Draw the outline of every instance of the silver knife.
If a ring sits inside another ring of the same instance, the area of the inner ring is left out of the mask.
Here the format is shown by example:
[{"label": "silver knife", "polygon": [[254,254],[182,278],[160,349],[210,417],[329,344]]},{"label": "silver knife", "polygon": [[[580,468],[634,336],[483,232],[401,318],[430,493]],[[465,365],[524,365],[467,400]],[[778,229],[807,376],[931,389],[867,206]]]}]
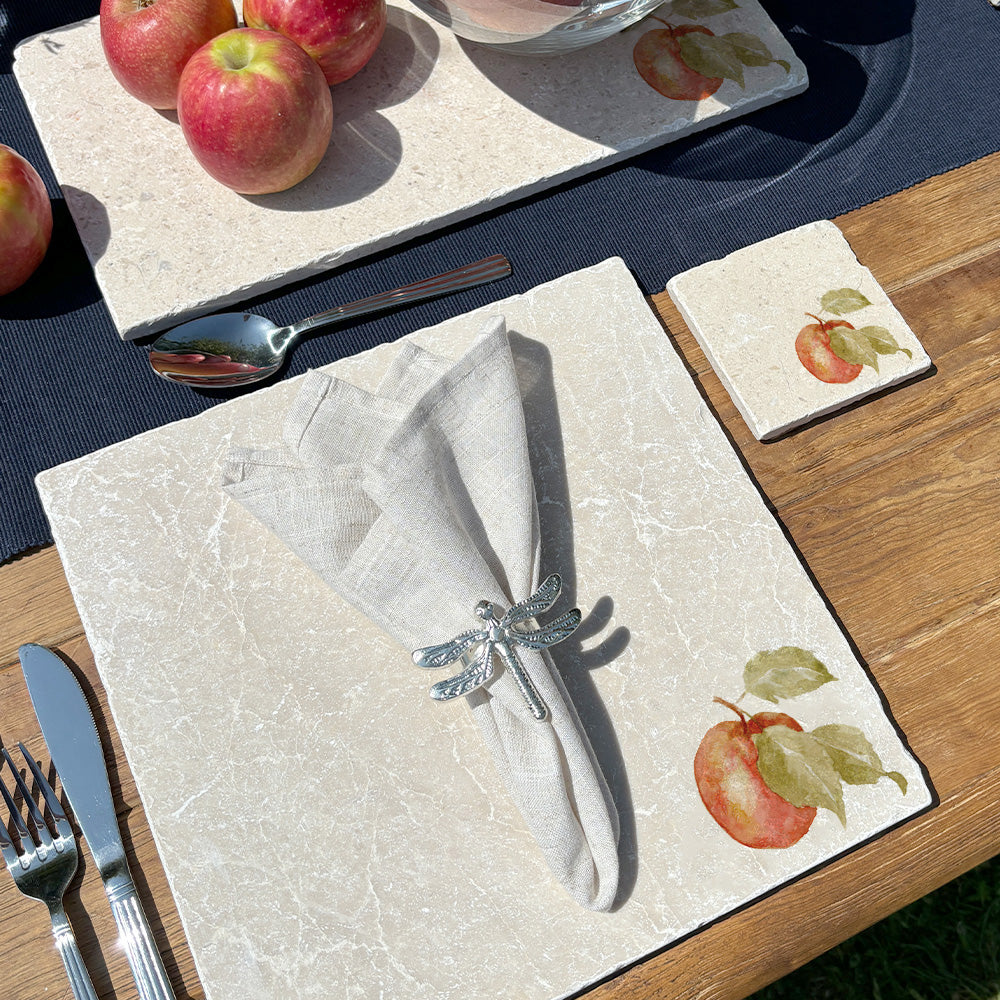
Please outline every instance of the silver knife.
[{"label": "silver knife", "polygon": [[104,756],[93,716],[79,683],[63,660],[50,650],[37,644],[25,644],[19,648],[19,657],[35,713],[56,770],[101,876],[141,1000],[176,1000],[144,914],[129,871],[112,799]]}]

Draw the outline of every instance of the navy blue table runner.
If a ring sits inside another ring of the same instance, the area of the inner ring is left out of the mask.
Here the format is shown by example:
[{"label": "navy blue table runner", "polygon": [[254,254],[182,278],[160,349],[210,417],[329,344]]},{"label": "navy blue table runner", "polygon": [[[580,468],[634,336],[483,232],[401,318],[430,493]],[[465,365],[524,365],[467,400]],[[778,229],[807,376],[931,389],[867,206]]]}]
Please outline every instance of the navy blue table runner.
[{"label": "navy blue table runner", "polygon": [[[764,5],[807,66],[812,81],[808,93],[724,126],[669,145],[549,192],[246,304],[282,323],[497,252],[507,253],[516,268],[511,279],[298,343],[284,377],[289,377],[616,255],[623,257],[645,292],[656,293],[679,271],[817,218],[830,218],[1000,149],[1000,13],[983,0],[847,0],[834,4],[805,0],[771,0]],[[12,49],[22,38],[97,14],[99,0],[0,0],[0,141],[15,148],[38,168],[52,194],[55,224],[52,247],[39,272],[21,289],[0,299],[0,562],[52,539],[32,481],[37,472],[230,399],[232,391],[196,392],[166,383],[150,373],[143,344],[123,344],[114,328],[12,73]]]}]

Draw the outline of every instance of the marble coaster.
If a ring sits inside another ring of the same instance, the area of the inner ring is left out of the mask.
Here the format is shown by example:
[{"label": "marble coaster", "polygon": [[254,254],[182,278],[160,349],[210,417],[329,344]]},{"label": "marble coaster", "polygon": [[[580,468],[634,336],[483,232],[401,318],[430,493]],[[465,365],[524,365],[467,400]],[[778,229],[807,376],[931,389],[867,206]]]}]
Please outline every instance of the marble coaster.
[{"label": "marble coaster", "polygon": [[[389,4],[389,25],[379,50],[361,73],[334,89],[334,134],[329,150],[314,174],[288,192],[258,197],[241,197],[215,182],[194,162],[173,114],[157,112],[133,100],[114,81],[104,61],[96,18],[31,38],[16,48],[14,71],[120,335],[129,340],[379,251],[800,93],[808,84],[805,67],[755,0],[701,6],[705,28],[740,42],[729,46],[732,79],[715,78],[709,95],[697,100],[689,72],[681,92],[672,83],[666,26],[651,17],[592,47],[558,57],[516,57],[463,41],[408,7]],[[695,21],[667,3],[657,15],[689,28]],[[680,37],[696,51],[709,35],[688,30]]]},{"label": "marble coaster", "polygon": [[756,438],[770,440],[811,420],[927,371],[932,363],[917,338],[868,269],[859,262],[841,231],[831,221],[817,221],[742,249],[679,274],[667,283],[667,290]]},{"label": "marble coaster", "polygon": [[[919,813],[931,804],[930,790],[843,632],[808,576],[622,261],[611,260],[409,336],[448,359],[462,355],[489,315],[505,315],[521,384],[539,511],[544,570],[563,574],[565,607],[580,606],[585,623],[552,653],[611,785],[622,826],[621,904],[610,914],[584,910],[551,878],[538,847],[503,788],[466,705],[431,701],[427,676],[400,647],[339,597],[220,487],[229,447],[274,448],[303,380],[288,379],[41,474],[37,483],[208,1000],[254,1000],[403,997],[409,1000],[494,1000],[498,989],[521,1000],[551,1000],[572,994]],[[820,808],[775,802],[750,816],[722,808],[742,788],[758,799],[752,775],[736,773],[728,794],[717,782],[739,714],[787,712],[805,731],[773,726],[759,746],[785,795],[819,803]],[[326,368],[364,390],[376,387],[400,347],[392,343]]]}]

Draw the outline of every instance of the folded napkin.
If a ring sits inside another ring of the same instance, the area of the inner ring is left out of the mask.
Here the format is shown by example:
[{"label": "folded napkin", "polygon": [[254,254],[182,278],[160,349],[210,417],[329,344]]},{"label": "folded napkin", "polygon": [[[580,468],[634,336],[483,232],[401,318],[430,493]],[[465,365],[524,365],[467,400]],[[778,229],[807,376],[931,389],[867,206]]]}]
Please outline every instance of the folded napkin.
[{"label": "folded napkin", "polygon": [[[521,397],[504,319],[492,318],[463,357],[451,363],[406,341],[374,395],[321,372],[310,372],[286,422],[282,450],[232,449],[224,475],[225,488],[335,590],[410,651],[446,642],[477,627],[473,611],[480,600],[492,602],[499,618],[508,607],[533,595],[539,585],[540,531]],[[545,650],[516,647],[520,663],[549,711],[546,719],[535,718],[514,674],[497,659],[491,679],[465,697],[504,782],[558,881],[584,907],[606,911],[614,903],[618,882],[618,819],[607,784],[563,683]],[[467,665],[459,662],[444,671],[423,672],[401,655],[400,669],[414,671],[414,697],[427,697],[428,680],[436,682]]]}]

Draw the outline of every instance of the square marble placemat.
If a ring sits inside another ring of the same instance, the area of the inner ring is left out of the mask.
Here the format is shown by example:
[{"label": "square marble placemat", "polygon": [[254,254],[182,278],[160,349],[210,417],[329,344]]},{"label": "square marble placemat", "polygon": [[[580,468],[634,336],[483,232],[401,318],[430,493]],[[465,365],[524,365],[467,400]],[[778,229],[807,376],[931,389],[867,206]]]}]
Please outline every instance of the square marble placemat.
[{"label": "square marble placemat", "polygon": [[[669,99],[646,83],[635,67],[632,49],[647,30],[665,30],[651,18],[590,48],[556,58],[516,57],[464,42],[405,6],[389,4],[389,26],[377,54],[359,75],[334,89],[335,130],[328,153],[314,174],[286,193],[247,198],[223,188],[202,171],[185,145],[174,113],[160,113],[137,102],[119,87],[105,64],[96,18],[28,39],[16,48],[14,70],[119,333],[125,339],[136,338],[399,243],[797,94],[807,88],[807,70],[755,0],[741,0],[737,9],[706,18],[713,31],[752,33],[789,69],[777,63],[745,67],[744,86],[727,79],[714,95],[701,101]],[[677,24],[693,23],[678,13]]]},{"label": "square marble placemat", "polygon": [[764,441],[929,370],[932,363],[916,336],[868,269],[859,262],[845,237],[833,222],[822,220],[783,233],[677,275],[667,283],[668,292],[756,438]]},{"label": "square marble placemat", "polygon": [[[625,265],[614,259],[410,336],[427,349],[459,357],[491,314],[506,316],[522,386],[542,528],[544,570],[563,574],[566,600],[584,610],[580,639],[554,647],[554,655],[608,777],[622,818],[623,885],[620,907],[604,915],[581,909],[551,879],[540,853],[505,794],[465,705],[430,701],[426,674],[395,644],[338,597],[220,487],[223,463],[231,446],[274,447],[302,379],[284,381],[41,474],[38,487],[209,1000],[401,996],[417,1000],[493,1000],[498,986],[522,1000],[563,998],[914,815],[932,802],[920,767],[905,747],[868,676],[702,398]],[[861,727],[884,768],[906,782],[906,794],[889,778],[843,788],[843,821],[821,808],[804,836],[786,849],[754,849],[738,843],[705,810],[692,765],[706,732],[736,714],[712,700],[718,695],[753,713],[776,708],[743,669],[759,652],[788,646],[808,648],[835,679],[780,703],[807,730],[848,722]],[[331,365],[329,372],[373,390],[399,347],[390,344]]]}]

